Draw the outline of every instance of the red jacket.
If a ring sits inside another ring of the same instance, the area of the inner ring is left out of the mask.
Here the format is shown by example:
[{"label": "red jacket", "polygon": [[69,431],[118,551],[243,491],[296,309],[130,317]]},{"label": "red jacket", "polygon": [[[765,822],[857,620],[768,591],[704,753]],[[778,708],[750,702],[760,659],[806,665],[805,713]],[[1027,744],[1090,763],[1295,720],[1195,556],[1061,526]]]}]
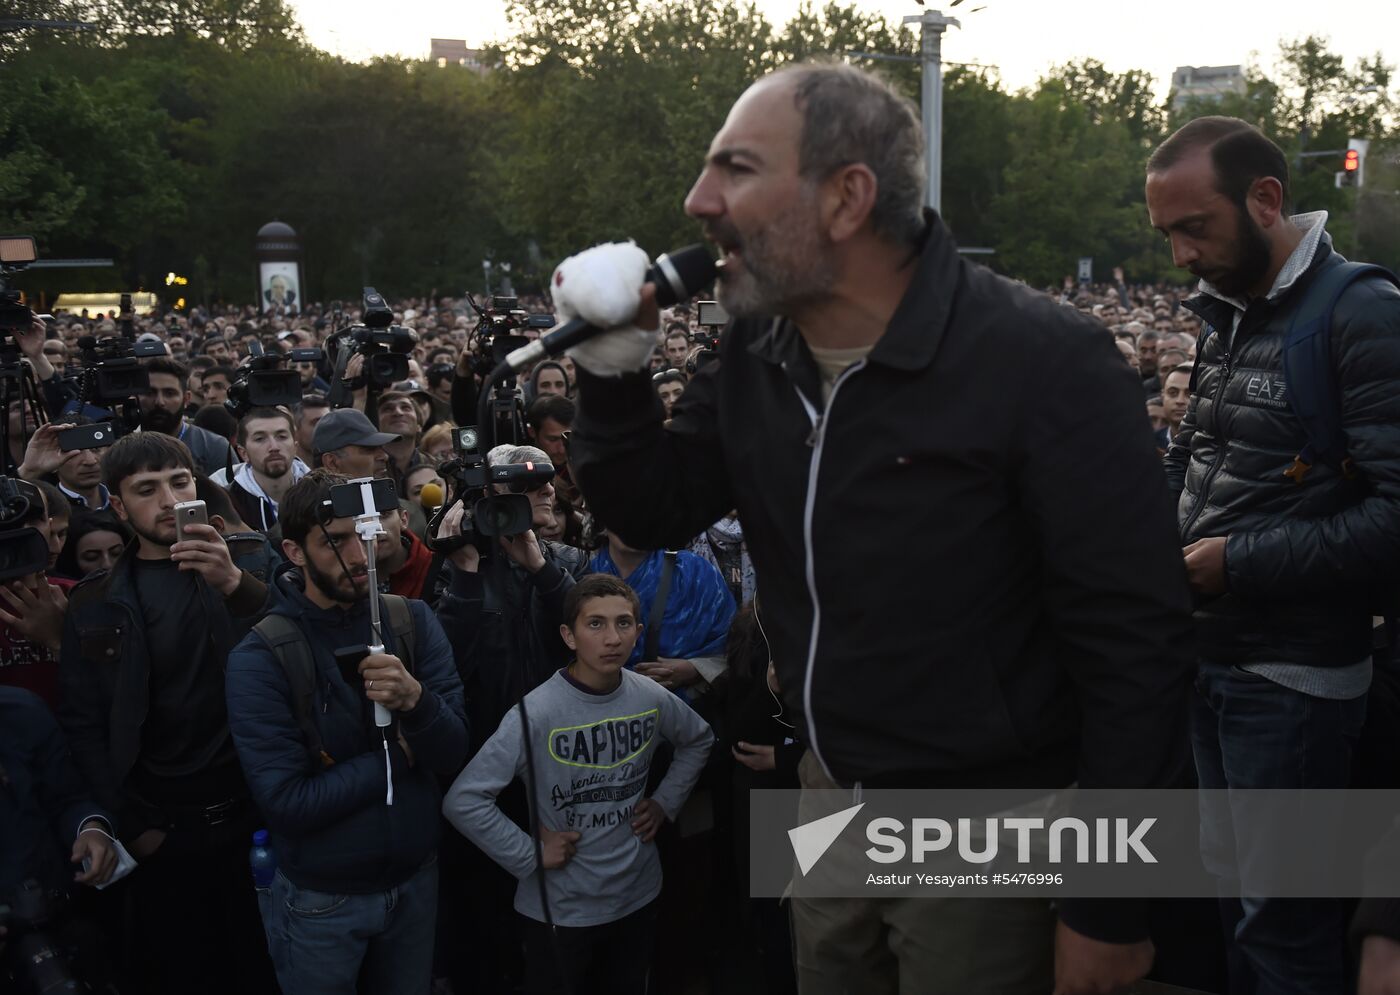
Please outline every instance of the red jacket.
[{"label": "red jacket", "polygon": [[405,597],[418,599],[422,597],[424,586],[427,580],[433,558],[432,552],[412,531],[405,529],[403,534],[410,544],[409,558],[400,569],[390,575],[389,586],[390,593]]},{"label": "red jacket", "polygon": [[[58,656],[43,645],[33,643],[13,630],[8,624],[0,622],[0,684],[29,690],[40,696],[51,709],[56,709],[59,701],[59,683]],[[67,594],[77,582],[72,580],[52,577],[48,579],[50,586],[61,588]]]}]

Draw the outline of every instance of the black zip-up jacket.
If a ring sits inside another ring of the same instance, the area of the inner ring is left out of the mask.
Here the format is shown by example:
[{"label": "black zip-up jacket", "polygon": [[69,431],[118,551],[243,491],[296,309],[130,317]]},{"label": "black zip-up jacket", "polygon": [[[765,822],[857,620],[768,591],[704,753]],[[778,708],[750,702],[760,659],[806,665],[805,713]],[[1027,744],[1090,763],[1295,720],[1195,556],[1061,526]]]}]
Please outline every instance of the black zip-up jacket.
[{"label": "black zip-up jacket", "polygon": [[1284,476],[1308,439],[1293,411],[1282,374],[1282,349],[1289,324],[1309,283],[1324,270],[1343,263],[1325,234],[1308,269],[1274,300],[1253,299],[1230,337],[1236,311],[1230,303],[1202,294],[1183,303],[1214,329],[1200,350],[1195,394],[1165,460],[1169,486],[1177,496],[1181,544],[1226,535],[1227,594],[1202,604],[1197,613],[1202,656],[1217,663],[1282,662],[1327,666],[1352,665],[1371,655],[1373,610],[1381,587],[1400,579],[1400,364],[1400,291],[1383,279],[1365,278],[1346,289],[1333,314],[1331,337],[1332,367],[1318,373],[1335,376],[1348,452],[1357,471],[1352,479],[1319,461],[1299,482]]},{"label": "black zip-up jacket", "polygon": [[[571,465],[595,515],[638,549],[681,545],[737,507],[755,566],[767,633],[785,705],[818,760],[839,783],[1051,787],[1159,786],[1173,783],[1185,760],[1184,698],[1194,658],[1184,568],[1140,385],[1101,325],[959,257],[951,236],[933,215],[911,285],[874,351],[840,377],[824,412],[815,362],[796,328],[786,321],[736,320],[724,333],[719,358],[692,379],[667,426],[646,374],[604,380],[579,370],[580,406],[571,441]],[[1103,937],[1145,935],[1140,918],[1113,915],[1084,930]]]},{"label": "black zip-up jacket", "polygon": [[[116,815],[118,834],[128,842],[148,828],[164,826],[163,815],[144,804],[126,789],[126,783],[140,753],[142,730],[148,711],[150,660],[142,611],[134,590],[133,565],[138,543],[133,539],[111,571],[86,579],[71,591],[59,659],[63,694],[58,714],[70,743],[74,759],[99,804]],[[255,621],[266,597],[267,586],[245,569],[239,587],[226,599],[199,578],[197,583],[209,624],[208,631],[190,635],[208,639],[216,659],[223,660]]]},{"label": "black zip-up jacket", "polygon": [[546,565],[532,575],[497,552],[474,573],[464,572],[449,562],[450,582],[438,602],[437,616],[452,645],[455,661],[466,695],[468,720],[473,733],[472,753],[488,740],[506,713],[522,697],[569,663],[571,654],[558,631],[563,619],[563,601],[577,579],[587,573],[588,556],[580,550],[558,543],[539,540]]}]

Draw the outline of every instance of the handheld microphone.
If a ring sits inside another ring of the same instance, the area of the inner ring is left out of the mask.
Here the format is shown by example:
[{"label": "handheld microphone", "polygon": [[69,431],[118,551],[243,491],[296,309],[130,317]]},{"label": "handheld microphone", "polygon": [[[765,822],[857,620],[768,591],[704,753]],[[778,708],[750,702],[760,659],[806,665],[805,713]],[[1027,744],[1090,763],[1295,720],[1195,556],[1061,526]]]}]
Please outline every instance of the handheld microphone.
[{"label": "handheld microphone", "polygon": [[[711,282],[717,274],[717,265],[704,245],[696,244],[658,257],[643,279],[655,284],[657,304],[667,306],[687,300]],[[604,331],[589,324],[583,318],[574,318],[529,344],[508,354],[504,363],[513,373],[538,360],[559,355],[576,345]]]},{"label": "handheld microphone", "polygon": [[442,506],[445,496],[442,488],[437,483],[426,483],[419,493],[419,503],[426,512],[432,513]]}]

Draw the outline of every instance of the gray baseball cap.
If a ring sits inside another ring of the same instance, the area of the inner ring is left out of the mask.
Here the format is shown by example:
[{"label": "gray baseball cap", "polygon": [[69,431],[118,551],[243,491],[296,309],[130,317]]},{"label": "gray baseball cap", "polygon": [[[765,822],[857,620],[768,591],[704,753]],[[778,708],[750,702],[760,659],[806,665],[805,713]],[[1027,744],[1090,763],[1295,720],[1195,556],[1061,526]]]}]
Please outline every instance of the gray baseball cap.
[{"label": "gray baseball cap", "polygon": [[317,424],[313,434],[313,448],[316,453],[330,452],[351,445],[375,447],[399,441],[401,435],[379,432],[365,414],[357,409],[346,408],[334,410],[323,416]]}]

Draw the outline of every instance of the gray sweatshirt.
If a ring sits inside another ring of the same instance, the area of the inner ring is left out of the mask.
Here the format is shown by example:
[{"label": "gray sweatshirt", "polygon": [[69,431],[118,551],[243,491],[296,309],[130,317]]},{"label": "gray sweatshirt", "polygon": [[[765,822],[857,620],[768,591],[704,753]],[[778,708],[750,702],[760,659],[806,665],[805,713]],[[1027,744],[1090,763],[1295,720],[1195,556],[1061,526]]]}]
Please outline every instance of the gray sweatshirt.
[{"label": "gray sweatshirt", "polygon": [[[661,871],[655,843],[641,843],[630,827],[636,804],[643,798],[650,765],[659,739],[671,741],[676,751],[670,767],[652,797],[673,820],[701,772],[714,738],[709,726],[684,701],[649,678],[624,670],[619,688],[607,694],[593,694],[576,687],[558,672],[524,699],[533,742],[535,793],[543,829],[580,832],[576,854],[561,868],[548,871],[545,877],[552,917],[558,926],[590,926],[618,920],[652,901],[661,889]],[[526,759],[519,707],[509,710],[496,732],[460,774],[444,799],[443,813],[458,830],[519,880],[514,907],[523,915],[543,922],[534,847],[530,836],[505,815],[495,803],[496,795],[517,777],[524,778]]]}]

